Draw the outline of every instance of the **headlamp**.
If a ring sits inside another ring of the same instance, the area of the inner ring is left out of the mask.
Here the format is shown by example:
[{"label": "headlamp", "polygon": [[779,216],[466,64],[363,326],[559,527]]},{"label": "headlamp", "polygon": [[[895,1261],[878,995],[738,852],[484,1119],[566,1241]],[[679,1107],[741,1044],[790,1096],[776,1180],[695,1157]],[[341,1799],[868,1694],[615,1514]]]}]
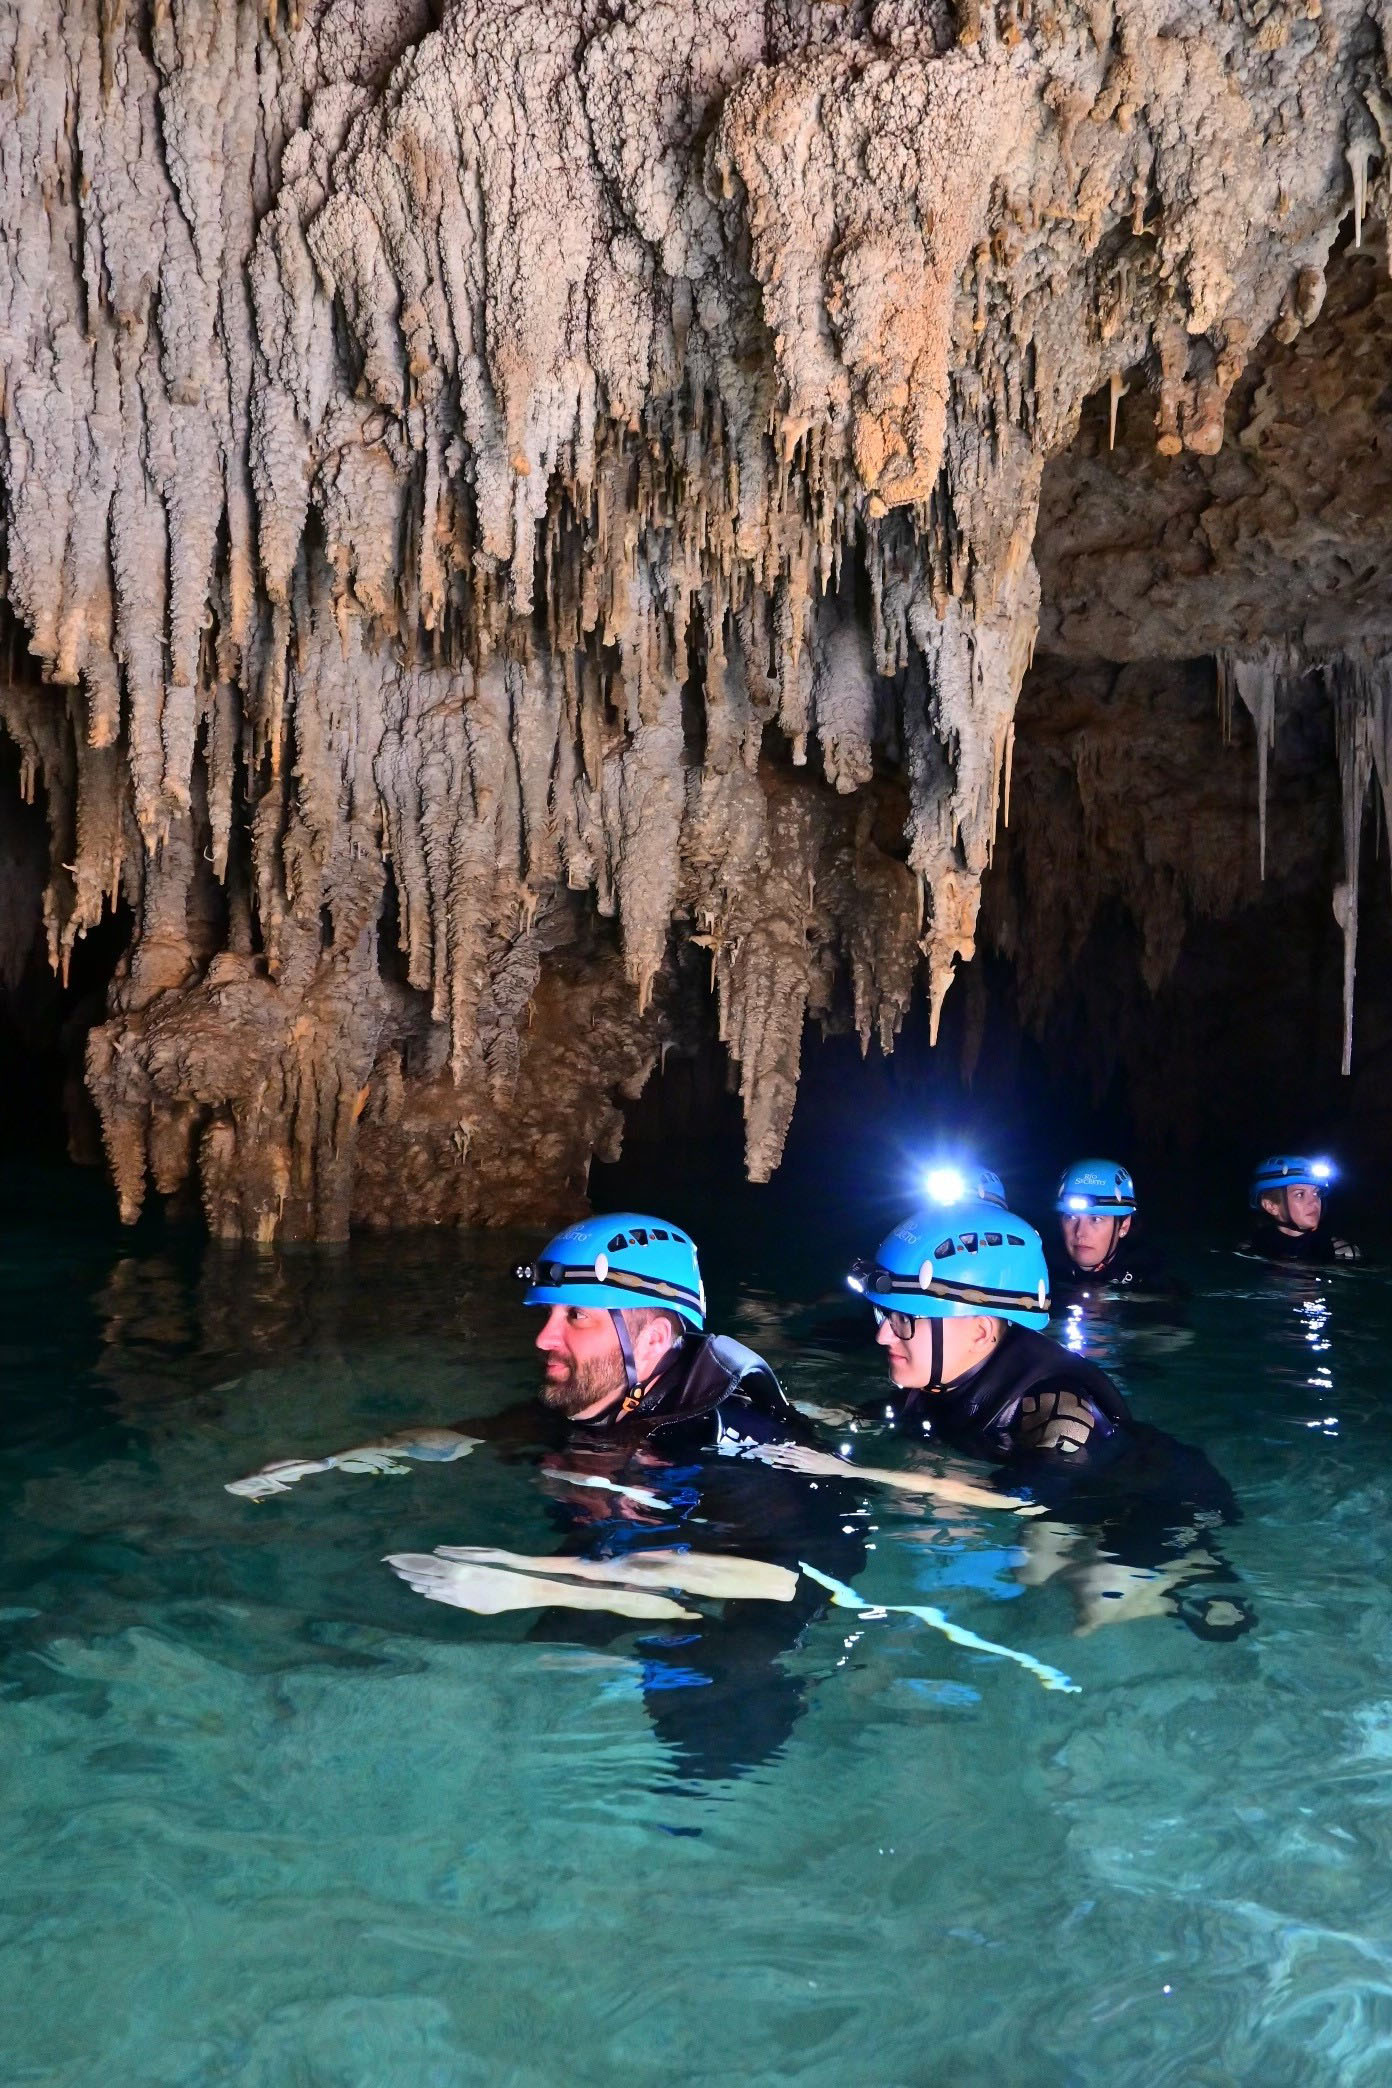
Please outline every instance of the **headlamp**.
[{"label": "headlamp", "polygon": [[966,1192],[966,1185],[963,1175],[958,1169],[948,1166],[940,1166],[929,1170],[925,1178],[924,1186],[929,1197],[936,1203],[947,1205],[962,1201]]},{"label": "headlamp", "polygon": [[1336,1171],[1332,1162],[1326,1159],[1320,1159],[1312,1162],[1310,1170],[1312,1177],[1319,1182],[1326,1182],[1332,1180]]},{"label": "headlamp", "polygon": [[1068,1209],[1073,1212],[1084,1213],[1089,1209],[1089,1201],[1085,1196],[1071,1195],[1066,1200]]}]

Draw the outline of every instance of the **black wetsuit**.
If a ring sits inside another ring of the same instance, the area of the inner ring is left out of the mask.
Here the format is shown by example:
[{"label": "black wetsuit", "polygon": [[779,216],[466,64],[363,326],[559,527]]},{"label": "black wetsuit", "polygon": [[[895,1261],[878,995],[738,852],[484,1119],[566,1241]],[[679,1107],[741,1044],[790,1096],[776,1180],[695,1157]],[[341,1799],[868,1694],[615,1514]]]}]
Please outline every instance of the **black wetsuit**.
[{"label": "black wetsuit", "polygon": [[1073,1262],[1061,1240],[1049,1253],[1050,1286],[1056,1305],[1063,1296],[1098,1294],[1123,1296],[1129,1293],[1174,1299],[1182,1295],[1182,1286],[1164,1270],[1143,1239],[1138,1239],[1134,1230],[1121,1238],[1109,1259],[1097,1269],[1084,1269]]},{"label": "black wetsuit", "polygon": [[1308,1266],[1330,1266],[1359,1259],[1357,1249],[1332,1235],[1323,1222],[1313,1231],[1292,1234],[1283,1230],[1269,1214],[1262,1212],[1255,1217],[1249,1237],[1242,1243],[1241,1252],[1275,1262]]},{"label": "black wetsuit", "polygon": [[[986,1362],[948,1388],[894,1394],[866,1414],[892,1417],[902,1433],[999,1466],[1002,1489],[1027,1492],[1067,1522],[1089,1528],[1106,1554],[1129,1566],[1153,1570],[1195,1551],[1200,1527],[1236,1523],[1241,1514],[1231,1487],[1202,1452],[1135,1418],[1107,1373],[1044,1336],[1011,1324]],[[1204,1598],[1176,1594],[1173,1609],[1201,1636],[1234,1637],[1254,1621],[1248,1603],[1227,1592],[1235,1576],[1207,1536]],[[1207,1618],[1218,1603],[1233,1621],[1216,1628]]]},{"label": "black wetsuit", "polygon": [[1042,1335],[1018,1326],[1008,1324],[1002,1339],[984,1363],[949,1387],[896,1394],[879,1411],[892,1414],[901,1430],[960,1453],[1010,1467],[1011,1488],[1022,1483],[1022,1467],[1038,1468],[1041,1477],[1066,1464],[1071,1471],[1108,1465],[1125,1449],[1136,1427],[1125,1401],[1102,1369]]},{"label": "black wetsuit", "polygon": [[[803,1560],[846,1582],[864,1568],[863,1509],[858,1494],[837,1483],[810,1489],[804,1478],[768,1467],[744,1453],[760,1444],[815,1441],[763,1359],[733,1339],[688,1335],[632,1408],[589,1422],[568,1421],[533,1402],[467,1428],[495,1440],[505,1455],[536,1460],[568,1549],[596,1559],[673,1546],[758,1558],[796,1571]],[[688,1774],[729,1777],[767,1760],[784,1745],[802,1708],[803,1684],[778,1664],[828,1596],[802,1576],[791,1602],[732,1600],[722,1616],[648,1626],[637,1639],[645,1699],[654,1726]],[[635,1629],[609,1616],[567,1612],[563,1620],[545,1619],[531,1636],[604,1645]],[[594,1477],[653,1496],[655,1506],[582,1483]]]}]

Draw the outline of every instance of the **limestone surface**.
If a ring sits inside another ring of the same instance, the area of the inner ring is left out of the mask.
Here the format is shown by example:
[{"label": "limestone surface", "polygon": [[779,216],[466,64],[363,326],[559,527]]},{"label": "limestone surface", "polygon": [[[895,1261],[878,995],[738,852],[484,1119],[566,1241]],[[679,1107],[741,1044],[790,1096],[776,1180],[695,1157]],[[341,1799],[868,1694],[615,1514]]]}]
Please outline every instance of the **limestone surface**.
[{"label": "limestone surface", "polygon": [[[1315,353],[1336,243],[1382,241],[1392,169],[1392,8],[1371,0],[520,0],[0,0],[0,559],[22,658],[0,684],[0,714],[51,822],[44,922],[53,966],[123,898],[136,928],[87,1064],[124,1213],[196,1173],[211,1227],[224,1238],[342,1237],[350,1225],[505,1220],[578,1202],[589,1161],[680,1026],[679,946],[702,949],[745,1104],[751,1174],[777,1166],[796,1093],[804,1021],[848,1004],[864,1045],[888,1048],[916,990],[936,1013],[975,943],[981,884],[1009,798],[1015,709],[1042,615],[1036,558],[1056,574],[1049,642],[1136,657],[1133,596],[1169,653],[1223,650],[1244,705],[1294,662],[1331,678],[1348,803],[1351,995],[1362,796],[1392,770],[1376,589],[1349,582],[1342,603],[1268,584],[1313,510],[1356,546],[1386,520],[1282,488],[1321,472],[1318,433],[1291,432],[1276,356],[1326,412],[1357,417],[1381,396],[1367,367],[1322,392]],[[1261,612],[1177,627],[1174,599],[1093,531],[1118,422],[1139,483],[1195,493],[1215,571],[1268,565]],[[1086,404],[1097,470],[1039,513],[1046,466],[1075,444]]]}]

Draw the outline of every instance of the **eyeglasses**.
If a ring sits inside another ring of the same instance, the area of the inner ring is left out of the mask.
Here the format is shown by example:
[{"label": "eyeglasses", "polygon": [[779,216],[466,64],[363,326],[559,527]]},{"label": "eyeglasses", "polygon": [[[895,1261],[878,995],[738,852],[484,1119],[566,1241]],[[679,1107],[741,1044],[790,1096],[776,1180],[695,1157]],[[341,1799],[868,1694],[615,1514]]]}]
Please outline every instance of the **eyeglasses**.
[{"label": "eyeglasses", "polygon": [[871,1306],[877,1328],[888,1322],[892,1332],[899,1341],[907,1343],[913,1338],[916,1323],[914,1316],[895,1310],[885,1310],[877,1306]]}]

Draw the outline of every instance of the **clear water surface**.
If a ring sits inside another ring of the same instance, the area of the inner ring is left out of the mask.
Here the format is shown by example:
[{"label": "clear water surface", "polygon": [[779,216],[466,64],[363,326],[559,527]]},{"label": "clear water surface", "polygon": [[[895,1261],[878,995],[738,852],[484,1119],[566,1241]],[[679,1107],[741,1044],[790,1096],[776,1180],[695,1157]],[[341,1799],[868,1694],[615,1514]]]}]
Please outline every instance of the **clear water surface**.
[{"label": "clear water surface", "polygon": [[[508,1406],[536,1381],[508,1270],[517,1241],[441,1237],[360,1243],[343,1255],[229,1256],[171,1232],[119,1238],[89,1187],[29,1176],[10,1183],[0,1252],[3,1358],[0,1577],[0,2080],[65,2088],[450,2088],[466,2083],[1133,2084],[1392,2081],[1392,1681],[1387,1384],[1392,1281],[1374,1271],[1305,1286],[1204,1249],[1182,1266],[1195,1291],[1177,1335],[1152,1315],[1083,1331],[1146,1417],[1205,1447],[1240,1493],[1245,1519],[1222,1542],[1259,1621],[1233,1643],[1207,1643],[1133,1594],[1095,1631],[1077,1573],[1026,1585],[1001,1518],[940,1520],[901,1495],[877,1498],[862,1591],[879,1603],[940,1603],[957,1623],[1068,1671],[1080,1693],[1050,1693],[1018,1665],[956,1647],[912,1616],[826,1611],[785,1658],[805,1706],[782,1752],[738,1777],[693,1777],[658,1734],[640,1691],[645,1625],[536,1635],[534,1617],[477,1618],[423,1602],[380,1565],[384,1552],[450,1542],[553,1547],[534,1472],[488,1452],[395,1478],[325,1474],[259,1506],[226,1494],[222,1483],[275,1455],[320,1454],[410,1421],[448,1423]],[[812,1240],[779,1270],[734,1226],[708,1253],[720,1321],[770,1355],[798,1398],[831,1407],[875,1391],[877,1359],[827,1332],[835,1273]]]}]

